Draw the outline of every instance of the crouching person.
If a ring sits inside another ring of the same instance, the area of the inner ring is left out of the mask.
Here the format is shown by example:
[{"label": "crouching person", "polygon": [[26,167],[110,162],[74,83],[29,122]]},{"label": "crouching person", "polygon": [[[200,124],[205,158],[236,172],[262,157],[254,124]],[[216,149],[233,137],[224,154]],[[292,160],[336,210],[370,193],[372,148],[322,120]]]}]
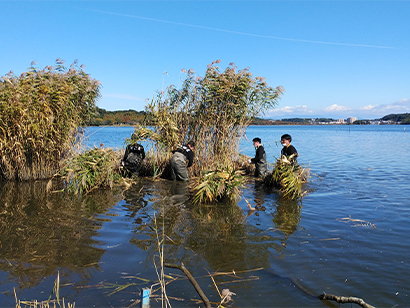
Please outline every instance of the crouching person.
[{"label": "crouching person", "polygon": [[195,141],[190,141],[185,145],[180,145],[173,155],[170,162],[171,172],[171,179],[174,180],[188,181],[189,179],[188,172],[188,168],[193,164]]},{"label": "crouching person", "polygon": [[129,144],[126,148],[123,159],[121,163],[125,170],[124,175],[127,176],[138,176],[141,168],[142,166],[142,162],[145,157],[145,153],[144,148],[142,145],[136,143],[134,144]]}]

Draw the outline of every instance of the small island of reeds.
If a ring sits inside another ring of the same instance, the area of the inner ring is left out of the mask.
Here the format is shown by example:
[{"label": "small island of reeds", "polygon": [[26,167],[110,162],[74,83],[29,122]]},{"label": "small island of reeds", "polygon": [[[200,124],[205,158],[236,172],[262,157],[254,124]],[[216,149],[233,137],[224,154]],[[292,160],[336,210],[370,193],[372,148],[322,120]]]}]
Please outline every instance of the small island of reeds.
[{"label": "small island of reeds", "polygon": [[[222,71],[217,60],[208,65],[204,77],[198,77],[193,69],[184,72],[185,76],[179,89],[172,85],[164,91],[158,92],[145,108],[143,121],[135,127],[135,131],[126,142],[130,145],[148,141],[150,146],[139,173],[140,177],[158,178],[166,177],[170,159],[178,146],[192,140],[195,144],[195,158],[189,173],[193,202],[204,203],[222,200],[235,203],[240,194],[240,189],[246,180],[246,171],[241,163],[244,158],[239,154],[239,143],[249,125],[259,115],[276,106],[284,90],[282,86],[270,87],[264,77],[254,77],[248,68],[239,70],[233,62]],[[0,177],[4,180],[33,180],[63,176],[67,190],[79,195],[86,194],[97,187],[112,187],[115,183],[129,183],[124,179],[120,164],[122,153],[108,148],[79,149],[81,131],[80,126],[91,119],[96,110],[96,101],[100,96],[100,84],[83,71],[83,67],[74,62],[70,68],[65,68],[63,60],[57,59],[56,66],[37,69],[32,65],[28,71],[17,77],[12,72],[2,77],[0,85],[0,134],[1,148]],[[278,160],[273,173],[265,183],[278,187],[285,198],[299,198],[303,195],[301,185],[307,179],[301,166],[286,168],[283,160]]]}]

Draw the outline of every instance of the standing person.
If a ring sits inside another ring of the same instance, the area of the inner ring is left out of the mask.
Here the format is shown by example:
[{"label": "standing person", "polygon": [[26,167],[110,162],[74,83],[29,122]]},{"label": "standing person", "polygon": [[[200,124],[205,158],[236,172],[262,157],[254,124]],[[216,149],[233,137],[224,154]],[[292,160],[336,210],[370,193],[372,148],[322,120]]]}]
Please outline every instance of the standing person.
[{"label": "standing person", "polygon": [[266,156],[264,148],[261,143],[261,139],[257,137],[252,140],[254,146],[256,150],[255,157],[249,160],[248,162],[251,163],[255,164],[255,177],[263,177],[266,175],[267,171],[267,167]]},{"label": "standing person", "polygon": [[292,156],[291,159],[295,165],[296,163],[297,165],[297,158],[299,155],[296,149],[293,145],[291,145],[292,138],[289,134],[285,134],[281,136],[281,143],[283,147],[281,151],[281,155],[283,155],[287,157],[288,159],[291,155]]},{"label": "standing person", "polygon": [[129,144],[126,148],[123,159],[122,158],[121,165],[125,168],[126,172],[126,175],[131,175],[138,176],[142,165],[142,162],[145,157],[145,151],[143,146],[137,143],[133,144]]},{"label": "standing person", "polygon": [[195,145],[195,141],[190,141],[185,145],[180,145],[173,155],[170,162],[171,170],[171,179],[174,180],[189,181],[188,171],[187,167],[188,168],[192,166],[194,157],[194,152],[193,152]]}]

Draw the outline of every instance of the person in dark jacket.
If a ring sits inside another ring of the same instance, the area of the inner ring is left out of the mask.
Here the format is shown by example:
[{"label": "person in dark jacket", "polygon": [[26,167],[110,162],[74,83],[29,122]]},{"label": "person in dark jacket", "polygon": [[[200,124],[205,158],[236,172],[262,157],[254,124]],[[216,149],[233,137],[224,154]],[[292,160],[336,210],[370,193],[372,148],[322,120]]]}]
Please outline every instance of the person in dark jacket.
[{"label": "person in dark jacket", "polygon": [[142,165],[142,162],[145,157],[145,151],[143,146],[139,144],[135,143],[136,144],[129,144],[126,148],[123,159],[122,158],[121,165],[124,167],[125,171],[125,175],[132,176],[138,176]]},{"label": "person in dark jacket", "polygon": [[174,180],[189,181],[188,169],[187,168],[191,167],[193,163],[194,157],[194,152],[193,152],[195,145],[195,141],[190,141],[185,145],[180,145],[173,155],[170,162],[171,170],[171,179]]},{"label": "person in dark jacket", "polygon": [[251,163],[255,164],[255,177],[263,177],[266,175],[267,171],[267,167],[266,154],[264,148],[261,143],[261,139],[257,137],[253,139],[253,144],[256,150],[255,157],[249,160],[248,162]]},{"label": "person in dark jacket", "polygon": [[299,155],[296,149],[293,145],[291,145],[292,138],[289,134],[285,134],[281,136],[281,143],[283,147],[281,151],[281,155],[283,155],[292,160],[294,164],[297,164],[297,158]]}]

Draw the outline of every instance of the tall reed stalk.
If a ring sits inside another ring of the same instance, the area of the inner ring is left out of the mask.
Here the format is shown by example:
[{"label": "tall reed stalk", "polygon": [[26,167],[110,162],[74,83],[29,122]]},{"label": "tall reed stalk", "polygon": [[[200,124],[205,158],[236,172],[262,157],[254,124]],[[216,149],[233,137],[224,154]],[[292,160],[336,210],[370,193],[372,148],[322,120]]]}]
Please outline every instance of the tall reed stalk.
[{"label": "tall reed stalk", "polygon": [[[196,162],[191,169],[193,173],[197,175],[202,171],[213,170],[219,166],[232,166],[238,158],[239,142],[253,118],[257,115],[275,106],[284,90],[281,86],[274,88],[270,87],[262,77],[253,78],[251,73],[248,69],[238,70],[233,62],[223,71],[216,65],[221,62],[219,60],[211,63],[208,67],[204,77],[197,77],[193,70],[187,71],[181,89],[177,89],[172,85],[163,92],[159,93],[146,107],[146,112],[150,115],[151,133],[144,131],[144,136],[154,142],[156,151],[168,155],[180,144],[186,143],[193,139],[196,143],[195,151]],[[142,131],[139,127],[135,132],[142,136]]]},{"label": "tall reed stalk", "polygon": [[183,71],[186,75],[179,90],[172,85],[165,90],[158,93],[146,107],[146,111],[149,116],[145,126],[136,127],[134,134],[136,140],[150,140],[153,144],[153,152],[147,162],[155,172],[163,172],[167,163],[178,146],[191,140],[195,141],[195,161],[190,170],[191,175],[199,176],[196,182],[194,201],[198,203],[210,202],[220,199],[236,200],[238,196],[239,189],[243,181],[235,170],[235,164],[239,158],[239,142],[254,117],[275,106],[284,90],[281,86],[274,88],[270,87],[262,77],[253,77],[249,69],[238,70],[233,62],[223,72],[218,66],[220,59],[209,64],[204,77],[198,77],[193,70]]},{"label": "tall reed stalk", "polygon": [[64,66],[65,61],[57,58],[55,67],[48,66],[43,69],[36,69],[34,61],[28,71],[16,76],[12,71],[4,76],[0,77],[0,179],[13,180],[19,180],[42,179],[51,177],[59,170],[61,160],[67,156],[77,139],[79,125],[88,120],[95,106],[95,101],[100,97],[100,83],[84,72],[83,65],[79,66],[74,62],[69,69]]}]

